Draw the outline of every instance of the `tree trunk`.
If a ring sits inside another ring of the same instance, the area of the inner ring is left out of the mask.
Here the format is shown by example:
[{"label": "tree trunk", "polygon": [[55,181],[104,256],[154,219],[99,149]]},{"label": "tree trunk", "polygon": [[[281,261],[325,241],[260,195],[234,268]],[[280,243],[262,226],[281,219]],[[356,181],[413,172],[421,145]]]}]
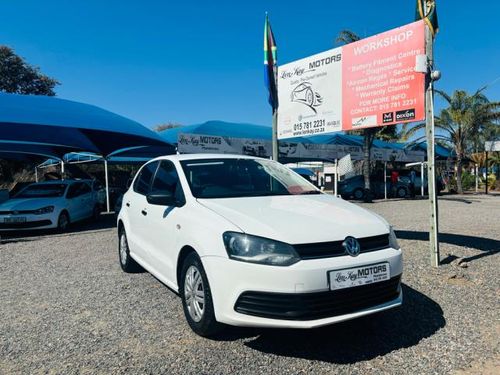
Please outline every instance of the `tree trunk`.
[{"label": "tree trunk", "polygon": [[363,134],[364,138],[363,141],[363,156],[364,154],[363,165],[364,187],[365,188],[364,195],[364,201],[368,203],[372,203],[372,196],[370,182],[370,170],[371,152],[371,148],[373,141],[374,134],[373,129],[365,129]]},{"label": "tree trunk", "polygon": [[463,194],[462,181],[462,170],[463,168],[462,161],[461,157],[457,157],[457,193],[459,194]]}]

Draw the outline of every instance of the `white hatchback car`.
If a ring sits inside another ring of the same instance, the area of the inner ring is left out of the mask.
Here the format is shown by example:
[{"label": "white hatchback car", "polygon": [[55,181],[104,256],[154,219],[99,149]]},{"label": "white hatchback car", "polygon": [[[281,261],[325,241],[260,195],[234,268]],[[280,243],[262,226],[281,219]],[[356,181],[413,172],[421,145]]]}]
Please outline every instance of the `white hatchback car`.
[{"label": "white hatchback car", "polygon": [[98,201],[97,192],[92,190],[92,180],[56,180],[31,184],[21,190],[12,198],[0,204],[0,230],[8,231],[57,228],[61,231],[65,231],[69,224],[92,217],[97,218],[100,213],[100,206]]},{"label": "white hatchback car", "polygon": [[225,324],[243,326],[311,328],[330,324],[396,307],[402,304],[401,276],[403,269],[401,251],[393,231],[386,221],[377,215],[341,199],[325,194],[287,167],[270,160],[242,155],[174,155],[154,159],[143,166],[123,198],[123,205],[118,217],[119,257],[122,270],[135,273],[143,267],[181,296],[187,321],[194,331],[203,336],[213,335]]}]

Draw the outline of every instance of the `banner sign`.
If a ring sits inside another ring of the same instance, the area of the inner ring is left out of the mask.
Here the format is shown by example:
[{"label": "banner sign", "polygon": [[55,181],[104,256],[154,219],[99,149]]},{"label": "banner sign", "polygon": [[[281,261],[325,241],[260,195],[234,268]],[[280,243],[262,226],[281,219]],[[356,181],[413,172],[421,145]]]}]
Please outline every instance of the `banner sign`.
[{"label": "banner sign", "polygon": [[[271,156],[272,150],[271,141],[254,139],[238,138],[194,134],[180,133],[178,136],[178,153],[208,153],[237,154],[254,156],[267,158]],[[327,159],[331,160],[338,159],[350,154],[352,160],[363,160],[363,151],[361,146],[353,146],[330,144],[316,144],[279,141],[279,158],[283,159],[288,158],[309,160],[313,159]],[[371,160],[386,161],[412,162],[419,161],[424,161],[425,155],[424,151],[397,150],[378,148],[373,147],[371,151]]]},{"label": "banner sign", "polygon": [[417,22],[284,65],[278,68],[278,93],[279,97],[278,120],[278,138],[282,139],[338,131],[390,125],[407,122],[420,121],[425,119],[424,101],[425,89],[425,74],[416,72],[415,68],[417,56],[425,54],[425,32],[424,21]]}]

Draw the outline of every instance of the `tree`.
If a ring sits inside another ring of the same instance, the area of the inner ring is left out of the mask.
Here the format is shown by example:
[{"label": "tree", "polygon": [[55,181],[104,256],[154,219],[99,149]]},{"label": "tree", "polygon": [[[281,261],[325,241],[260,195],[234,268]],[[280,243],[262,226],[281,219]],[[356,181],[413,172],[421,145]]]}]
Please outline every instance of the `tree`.
[{"label": "tree", "polygon": [[[456,90],[451,96],[444,92],[439,90],[434,91],[447,102],[448,107],[441,110],[438,116],[435,116],[435,127],[442,130],[442,134],[437,134],[435,139],[442,140],[452,147],[456,154],[457,176],[457,190],[459,194],[463,194],[462,181],[462,175],[463,167],[467,159],[472,153],[484,150],[484,140],[492,131],[496,132],[499,126],[497,122],[500,118],[500,102],[490,102],[483,93],[484,88],[471,95],[462,90]],[[420,123],[408,130],[407,136],[412,136],[418,131],[425,128],[425,123]],[[425,137],[421,137],[414,140],[417,142]]]},{"label": "tree", "polygon": [[[399,138],[399,134],[396,126],[386,126],[379,128],[368,128],[361,130],[351,132],[354,134],[359,134],[363,136],[363,171],[365,192],[364,196],[365,202],[371,202],[372,198],[370,179],[371,150],[373,142],[376,138],[387,140],[394,140]],[[341,30],[336,39],[336,43],[348,44],[362,39],[357,34],[349,30]]]},{"label": "tree", "polygon": [[35,67],[29,64],[21,57],[15,54],[14,50],[6,46],[0,45],[0,91],[11,93],[55,96],[54,87],[60,84],[57,80],[41,73],[38,67]]},{"label": "tree", "polygon": [[157,132],[162,132],[162,131],[174,128],[177,128],[183,126],[179,123],[171,122],[165,122],[167,123],[160,124],[153,127],[153,130]]}]

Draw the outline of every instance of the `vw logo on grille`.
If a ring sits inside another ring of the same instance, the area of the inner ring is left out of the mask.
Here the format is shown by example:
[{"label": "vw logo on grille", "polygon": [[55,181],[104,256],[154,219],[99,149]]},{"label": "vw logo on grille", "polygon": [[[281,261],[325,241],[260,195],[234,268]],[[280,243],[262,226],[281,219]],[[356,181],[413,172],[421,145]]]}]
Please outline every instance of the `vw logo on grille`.
[{"label": "vw logo on grille", "polygon": [[359,242],[353,237],[349,236],[347,237],[346,237],[342,244],[345,250],[350,256],[355,257],[359,255],[360,251],[360,246]]}]

